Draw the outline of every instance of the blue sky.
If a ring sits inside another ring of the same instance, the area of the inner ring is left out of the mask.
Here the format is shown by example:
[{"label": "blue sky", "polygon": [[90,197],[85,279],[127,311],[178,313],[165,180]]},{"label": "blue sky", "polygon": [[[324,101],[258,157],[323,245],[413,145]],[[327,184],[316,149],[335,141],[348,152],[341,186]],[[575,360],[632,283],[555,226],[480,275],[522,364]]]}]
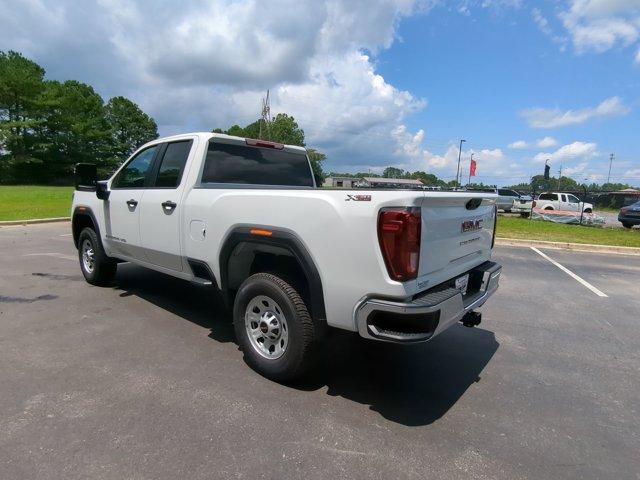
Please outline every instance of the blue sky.
[{"label": "blue sky", "polygon": [[[639,114],[640,66],[634,59],[636,52],[633,46],[617,45],[604,52],[577,52],[573,45],[560,44],[542,31],[536,23],[531,8],[479,9],[465,16],[454,8],[436,7],[426,15],[419,15],[402,21],[398,30],[399,40],[377,57],[378,70],[390,84],[428,100],[428,106],[405,120],[410,130],[425,129],[425,147],[437,152],[461,138],[467,139],[464,149],[476,150],[500,148],[508,158],[523,168],[497,175],[479,165],[478,180],[512,183],[542,172],[542,164],[531,161],[540,152],[554,152],[558,148],[537,148],[536,140],[549,136],[557,140],[557,147],[578,141],[597,144],[597,154],[556,159],[552,164],[555,173],[563,162],[565,168],[577,168],[587,161],[584,169],[571,175],[578,180],[591,176],[600,183],[608,170],[610,152],[617,154],[611,173],[615,179],[640,184],[640,161],[637,141],[640,124]],[[595,106],[616,95],[630,111],[623,115],[590,119],[578,124],[548,128],[532,128],[518,112],[531,108],[555,108],[565,111]],[[559,18],[558,2],[538,2],[537,8],[558,35],[567,35]],[[507,145],[523,139],[528,145],[521,149],[510,149]]]},{"label": "blue sky", "polygon": [[640,0],[455,0],[185,0],[181,2],[142,0],[0,0],[0,50],[16,49],[41,64],[53,80],[77,79],[91,84],[105,100],[118,94],[130,97],[157,120],[161,135],[248,123],[257,118],[265,91],[270,88],[272,111],[291,113],[305,130],[308,144],[328,154],[325,170],[381,172],[389,164],[410,170],[424,170],[448,180],[455,178],[458,139],[465,138],[462,169],[466,174],[471,153],[478,162],[478,181],[501,185],[522,182],[543,171],[544,160],[549,158],[555,173],[559,168],[577,180],[606,181],[609,153],[616,153],[611,180],[640,185],[640,159],[637,139],[640,120]]}]

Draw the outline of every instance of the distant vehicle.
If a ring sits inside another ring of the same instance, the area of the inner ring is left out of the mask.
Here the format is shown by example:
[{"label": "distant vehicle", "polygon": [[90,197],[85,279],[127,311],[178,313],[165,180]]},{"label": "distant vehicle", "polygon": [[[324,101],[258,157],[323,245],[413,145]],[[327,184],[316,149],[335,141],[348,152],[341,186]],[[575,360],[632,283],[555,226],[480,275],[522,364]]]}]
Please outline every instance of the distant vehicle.
[{"label": "distant vehicle", "polygon": [[513,190],[509,189],[498,189],[498,196],[497,205],[498,209],[501,209],[508,213],[511,212],[515,204],[522,197],[519,193]]},{"label": "distant vehicle", "polygon": [[545,210],[574,211],[588,213],[593,213],[593,204],[580,201],[576,196],[569,193],[555,192],[544,192],[539,195],[537,200],[532,202],[532,207]]},{"label": "distant vehicle", "polygon": [[496,204],[498,209],[506,212],[510,212],[513,207],[515,200],[519,198],[520,194],[514,190],[506,189],[500,189],[493,187],[486,187],[482,188],[477,188],[461,189],[464,191],[478,192],[495,194],[498,195],[497,203]]},{"label": "distant vehicle", "polygon": [[622,224],[624,228],[631,228],[635,225],[640,225],[640,201],[625,207],[622,207],[619,212],[618,219]]},{"label": "distant vehicle", "polygon": [[511,212],[514,213],[520,213],[521,216],[527,218],[530,214],[532,209],[533,197],[530,195],[520,195],[519,199],[515,200]]}]

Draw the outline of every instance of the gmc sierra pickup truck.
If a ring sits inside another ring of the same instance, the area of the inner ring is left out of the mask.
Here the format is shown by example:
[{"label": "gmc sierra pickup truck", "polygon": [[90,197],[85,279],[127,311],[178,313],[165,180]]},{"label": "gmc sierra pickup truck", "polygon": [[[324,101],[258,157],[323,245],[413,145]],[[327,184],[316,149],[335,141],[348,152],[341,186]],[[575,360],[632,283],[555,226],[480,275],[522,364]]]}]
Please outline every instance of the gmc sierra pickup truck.
[{"label": "gmc sierra pickup truck", "polygon": [[480,322],[479,308],[498,287],[501,266],[491,261],[496,219],[496,196],[484,193],[411,190],[329,189],[316,186],[305,148],[210,133],[193,133],[154,140],[138,149],[108,181],[97,181],[95,166],[79,163],[72,208],[72,231],[83,275],[91,285],[110,284],[120,261],[133,263],[201,285],[219,289],[232,312],[236,336],[247,363],[264,376],[286,382],[303,375],[314,363],[327,327],[351,330],[368,339],[408,344],[429,340],[459,321],[470,327]]}]

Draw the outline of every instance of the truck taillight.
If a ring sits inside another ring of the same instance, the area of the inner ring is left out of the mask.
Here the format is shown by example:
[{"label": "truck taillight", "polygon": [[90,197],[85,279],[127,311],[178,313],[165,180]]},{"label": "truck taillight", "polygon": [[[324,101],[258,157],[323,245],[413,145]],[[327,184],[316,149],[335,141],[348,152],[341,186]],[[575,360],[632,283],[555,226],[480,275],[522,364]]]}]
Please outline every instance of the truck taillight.
[{"label": "truck taillight", "polygon": [[393,280],[400,281],[407,281],[417,278],[419,264],[421,233],[421,213],[420,208],[414,207],[405,208],[401,207],[381,209],[378,219],[378,239],[388,273]]}]

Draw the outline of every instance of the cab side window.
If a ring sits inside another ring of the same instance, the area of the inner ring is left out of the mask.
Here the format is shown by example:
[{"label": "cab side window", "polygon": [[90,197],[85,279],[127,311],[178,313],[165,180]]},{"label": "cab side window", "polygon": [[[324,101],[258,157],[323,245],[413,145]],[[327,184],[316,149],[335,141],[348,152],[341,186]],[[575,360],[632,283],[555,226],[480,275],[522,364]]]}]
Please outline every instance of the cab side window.
[{"label": "cab side window", "polygon": [[192,140],[188,140],[169,143],[163,155],[153,187],[164,188],[176,188],[180,183],[181,179],[192,145]]},{"label": "cab side window", "polygon": [[140,152],[120,171],[112,183],[111,188],[143,188],[147,174],[152,164],[155,155],[159,145],[154,145]]}]

